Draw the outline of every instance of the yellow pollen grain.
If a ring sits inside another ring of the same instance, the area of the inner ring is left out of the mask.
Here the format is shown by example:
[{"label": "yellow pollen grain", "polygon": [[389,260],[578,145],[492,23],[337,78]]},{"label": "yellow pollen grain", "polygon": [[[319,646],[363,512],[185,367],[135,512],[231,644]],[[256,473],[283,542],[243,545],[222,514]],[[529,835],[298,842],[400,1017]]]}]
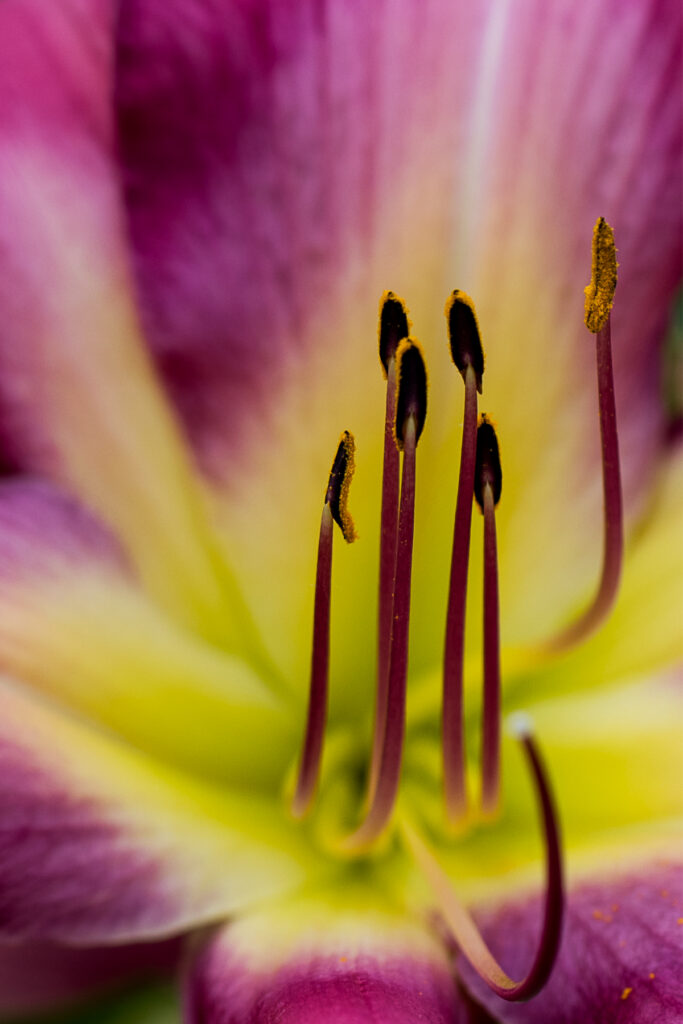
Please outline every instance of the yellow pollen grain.
[{"label": "yellow pollen grain", "polygon": [[613,230],[601,216],[597,221],[593,233],[591,282],[585,289],[585,324],[592,333],[597,333],[604,327],[612,308],[617,280],[617,258]]},{"label": "yellow pollen grain", "polygon": [[648,976],[650,980],[654,979],[656,976],[654,972],[650,972]]},{"label": "yellow pollen grain", "polygon": [[353,519],[348,509],[348,498],[351,481],[355,471],[355,438],[349,431],[344,431],[341,436],[339,444],[343,444],[346,454],[346,465],[340,491],[339,508],[339,513],[342,524],[342,533],[347,543],[351,543],[357,539],[357,535]]},{"label": "yellow pollen grain", "polygon": [[632,987],[628,987],[624,988],[621,994],[621,1000],[626,1000],[629,996],[633,990]]},{"label": "yellow pollen grain", "polygon": [[683,917],[679,917],[677,920],[677,924],[679,925],[683,925]]},{"label": "yellow pollen grain", "polygon": [[339,958],[339,963],[343,963],[342,964],[347,962],[347,957],[345,956],[343,956]]}]

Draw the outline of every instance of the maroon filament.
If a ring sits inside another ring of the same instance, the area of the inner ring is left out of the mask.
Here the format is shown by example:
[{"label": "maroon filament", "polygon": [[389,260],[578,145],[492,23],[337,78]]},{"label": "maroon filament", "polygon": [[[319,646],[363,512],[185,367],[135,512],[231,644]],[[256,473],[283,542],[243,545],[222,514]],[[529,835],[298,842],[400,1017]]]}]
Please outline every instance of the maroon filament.
[{"label": "maroon filament", "polygon": [[467,812],[466,776],[465,763],[463,683],[466,599],[476,452],[477,422],[477,382],[475,370],[470,363],[465,370],[465,389],[464,416],[459,477],[455,514],[444,656],[442,734],[445,806],[448,820],[454,823]]},{"label": "maroon filament", "polygon": [[482,810],[486,813],[495,812],[498,803],[500,779],[500,661],[498,568],[494,494],[491,484],[486,484],[483,490],[484,542],[483,656],[484,680],[481,765],[482,771]]},{"label": "maroon filament", "polygon": [[327,714],[330,633],[331,574],[333,539],[333,519],[329,501],[325,501],[322,513],[319,538],[314,607],[314,622],[308,711],[304,744],[300,763],[296,789],[292,805],[292,813],[297,818],[303,817],[308,810],[314,795],[320,771]]},{"label": "maroon filament", "polygon": [[556,638],[551,646],[556,649],[564,649],[584,639],[597,628],[606,617],[611,609],[617,594],[620,580],[623,554],[623,510],[617,424],[611,346],[611,326],[609,316],[604,325],[596,334],[596,351],[598,394],[602,460],[604,521],[603,532],[603,561],[601,578],[594,600],[578,620]]},{"label": "maroon filament", "polygon": [[369,792],[368,808],[365,819],[357,830],[343,844],[348,850],[369,845],[380,835],[390,818],[399,784],[405,728],[406,692],[414,519],[417,430],[414,416],[410,415],[406,422],[403,437],[403,460],[397,542],[390,658],[381,753],[374,792]]},{"label": "maroon filament", "polygon": [[542,932],[532,966],[524,979],[517,982],[508,977],[489,951],[474,921],[455,893],[448,877],[422,839],[412,827],[404,823],[404,834],[416,860],[434,891],[438,901],[439,909],[451,931],[461,952],[484,981],[497,995],[508,1001],[522,1001],[530,999],[540,991],[549,979],[559,950],[564,912],[564,887],[559,824],[548,780],[539,751],[532,736],[524,733],[520,739],[534,783],[539,807],[545,847],[545,902]]},{"label": "maroon filament", "polygon": [[391,643],[394,579],[398,530],[400,459],[394,436],[397,388],[396,359],[392,353],[387,362],[387,380],[381,515],[378,618],[377,686],[371,760],[369,793],[370,799],[374,793],[380,764],[385,722]]}]

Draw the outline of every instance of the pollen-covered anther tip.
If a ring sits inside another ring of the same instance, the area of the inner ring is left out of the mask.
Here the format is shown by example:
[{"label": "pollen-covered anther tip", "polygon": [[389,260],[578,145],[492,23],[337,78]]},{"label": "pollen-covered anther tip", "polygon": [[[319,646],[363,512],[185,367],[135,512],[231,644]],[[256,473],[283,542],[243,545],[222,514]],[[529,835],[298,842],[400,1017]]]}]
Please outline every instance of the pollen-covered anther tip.
[{"label": "pollen-covered anther tip", "polygon": [[414,426],[415,444],[419,440],[425,423],[427,408],[427,376],[425,363],[421,347],[418,341],[409,337],[402,341],[397,351],[397,399],[394,432],[397,447],[403,452],[407,425],[412,418]]},{"label": "pollen-covered anther tip", "polygon": [[379,325],[378,330],[379,354],[385,377],[388,373],[390,360],[396,356],[397,350],[401,341],[409,336],[411,326],[404,301],[392,291],[385,291],[380,299],[379,310]]},{"label": "pollen-covered anther tip", "polygon": [[613,231],[604,218],[599,217],[593,231],[591,283],[585,288],[585,323],[589,331],[596,334],[604,327],[612,308],[617,281],[617,267],[616,250]]},{"label": "pollen-covered anther tip", "polygon": [[348,431],[344,431],[341,436],[331,470],[325,498],[325,502],[329,504],[331,513],[334,520],[339,526],[346,541],[351,544],[357,536],[353,520],[348,510],[348,495],[351,481],[355,468],[355,441],[353,435]]},{"label": "pollen-covered anther tip", "polygon": [[456,289],[451,294],[446,302],[445,313],[447,322],[450,350],[454,364],[465,380],[468,367],[472,367],[475,375],[477,391],[482,393],[482,377],[484,370],[484,355],[475,308],[473,301],[466,293]]},{"label": "pollen-covered anther tip", "polygon": [[474,496],[481,511],[484,512],[484,494],[486,487],[490,486],[493,498],[494,505],[498,504],[501,496],[502,486],[502,472],[498,442],[494,425],[486,414],[482,414],[479,420],[477,435],[476,460],[474,483]]}]

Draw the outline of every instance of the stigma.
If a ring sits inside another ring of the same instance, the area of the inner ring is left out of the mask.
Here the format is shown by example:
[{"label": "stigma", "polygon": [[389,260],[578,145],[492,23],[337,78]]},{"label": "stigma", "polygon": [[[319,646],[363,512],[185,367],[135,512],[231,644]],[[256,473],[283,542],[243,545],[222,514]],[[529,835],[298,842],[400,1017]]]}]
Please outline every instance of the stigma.
[{"label": "stigma", "polygon": [[[404,812],[396,813],[405,737],[418,444],[427,424],[427,371],[423,348],[413,335],[405,301],[389,290],[379,300],[379,357],[386,388],[381,514],[380,518],[376,680],[372,739],[358,821],[336,845],[341,855],[364,856],[393,825],[434,890],[447,923],[462,951],[491,988],[505,1000],[529,999],[547,980],[557,953],[563,913],[563,877],[559,823],[547,771],[529,724],[516,731],[536,794],[546,862],[545,914],[537,954],[526,978],[518,982],[508,978],[491,955],[417,826]],[[466,755],[463,672],[472,508],[476,505],[483,518],[482,687],[478,803],[479,821],[498,815],[501,789],[501,718],[500,617],[496,513],[503,494],[503,469],[496,425],[487,413],[478,414],[478,397],[483,394],[484,352],[474,301],[456,288],[445,303],[446,334],[452,360],[464,383],[463,429],[457,478],[448,604],[445,613],[441,733],[444,823],[447,833],[470,816]],[[603,568],[596,596],[586,610],[549,646],[553,651],[582,640],[606,617],[616,596],[623,544],[621,490],[611,352],[610,316],[616,282],[616,253],[611,227],[600,217],[594,229],[591,283],[586,290],[586,326],[596,337],[599,418],[603,461],[604,547]],[[347,543],[355,540],[355,527],[348,508],[355,447],[352,435],[345,430],[337,446],[323,504],[318,548],[308,712],[291,811],[299,819],[312,810],[320,776],[327,716],[333,531],[336,523]]]}]

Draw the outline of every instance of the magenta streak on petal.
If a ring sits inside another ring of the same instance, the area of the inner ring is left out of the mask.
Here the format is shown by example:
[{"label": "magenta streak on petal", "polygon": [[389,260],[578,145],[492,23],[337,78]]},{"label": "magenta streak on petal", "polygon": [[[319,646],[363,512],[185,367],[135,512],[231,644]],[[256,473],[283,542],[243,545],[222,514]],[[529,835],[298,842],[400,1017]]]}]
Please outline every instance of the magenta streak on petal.
[{"label": "magenta streak on petal", "polygon": [[227,6],[211,1],[157,5],[135,2],[123,5],[119,33],[117,93],[119,134],[126,198],[144,323],[162,371],[193,438],[212,471],[221,470],[210,450],[212,438],[225,432],[225,408],[231,409],[233,443],[240,442],[234,428],[301,332],[305,287],[317,288],[316,279],[329,272],[329,252],[338,251],[340,240],[326,213],[324,157],[316,133],[324,104],[313,54],[306,53],[319,31],[314,13],[288,5],[286,14],[254,3]]},{"label": "magenta streak on petal", "polygon": [[63,575],[79,565],[100,565],[115,573],[130,575],[133,571],[117,540],[89,511],[58,488],[44,481],[25,477],[0,482],[0,578],[30,578],[33,574],[43,579],[52,575]]},{"label": "magenta streak on petal", "polygon": [[187,990],[187,1024],[323,1024],[413,1024],[467,1024],[452,978],[444,967],[436,968],[417,959],[404,958],[377,960],[371,956],[320,958],[281,968],[271,974],[250,973],[249,966],[236,957],[213,955],[210,949],[197,963]]},{"label": "magenta streak on petal", "polygon": [[35,764],[28,751],[2,738],[0,750],[0,938],[23,941],[89,943],[120,939],[132,931],[143,934],[168,916],[168,900],[164,894],[160,864],[134,848],[134,842],[106,809],[90,798],[66,791],[63,783]]},{"label": "magenta streak on petal", "polygon": [[[434,54],[446,52],[436,74],[470,91],[471,79],[461,61],[449,59],[442,41],[449,20],[441,6],[408,3],[398,17],[383,1],[367,9],[343,2],[290,4],[289,0],[228,6],[212,0],[158,4],[135,0],[124,5],[119,29],[116,97],[119,135],[135,269],[147,337],[205,467],[222,476],[229,470],[225,455],[238,453],[247,416],[267,414],[273,374],[317,340],[308,329],[338,286],[351,252],[370,268],[376,223],[403,162],[396,154],[421,153],[421,135],[434,119],[428,93]],[[484,13],[459,12],[455,48],[459,56],[483,22]],[[411,62],[415,84],[406,91],[401,68]],[[226,430],[225,408],[231,408],[230,428]]]},{"label": "magenta streak on petal", "polygon": [[[247,410],[267,406],[273,370],[308,344],[305,329],[317,303],[324,304],[351,249],[372,261],[372,228],[398,177],[423,161],[440,173],[443,236],[457,241],[467,190],[461,178],[477,108],[483,27],[492,6],[447,4],[408,0],[398,13],[378,1],[371,10],[346,3],[246,3],[226,10],[215,0],[159,4],[135,0],[123,5],[118,41],[117,84],[118,129],[137,281],[148,337],[206,467],[225,474],[225,449],[240,447]],[[604,0],[588,5],[563,5],[534,0],[509,19],[486,118],[480,194],[470,213],[480,227],[479,239],[501,239],[485,251],[485,302],[494,302],[511,271],[515,218],[529,215],[516,190],[533,186],[539,216],[546,216],[571,269],[552,299],[558,318],[570,315],[576,298],[578,348],[586,231],[601,212],[618,230],[624,274],[614,327],[622,341],[615,359],[619,405],[631,414],[624,440],[626,490],[632,492],[659,439],[658,368],[654,355],[680,268],[680,118],[678,109],[679,11],[677,0],[638,3]],[[471,274],[479,257],[468,249],[463,268]],[[223,411],[232,408],[228,429]]]},{"label": "magenta streak on petal", "polygon": [[174,938],[167,941],[118,946],[77,949],[48,944],[0,945],[0,1013],[12,1016],[43,1011],[54,1012],[100,993],[146,979],[171,977],[176,971],[181,957],[183,940]]},{"label": "magenta streak on petal", "polygon": [[[109,216],[100,241],[103,247],[95,255],[103,262],[105,244],[116,273],[120,272],[121,255],[117,250],[120,238],[110,214],[118,202],[113,172],[111,94],[113,0],[70,0],[47,7],[38,0],[8,0],[0,6],[0,200],[0,300],[4,325],[0,341],[0,462],[10,469],[55,467],[58,455],[41,397],[42,378],[50,372],[52,356],[42,349],[42,334],[55,335],[46,328],[72,299],[56,279],[62,268],[52,265],[49,238],[53,214],[73,198],[73,191],[65,198],[54,176],[55,169],[74,168],[81,181],[79,199],[87,224]],[[38,179],[41,183],[40,194],[30,194]],[[51,167],[47,177],[43,175],[46,162]],[[74,240],[64,239],[65,251]]]},{"label": "magenta streak on petal", "polygon": [[103,146],[111,142],[111,109],[104,86],[111,73],[111,40],[115,4],[110,0],[68,0],[48,12],[38,0],[6,0],[1,14],[3,63],[0,67],[0,88],[4,101],[0,110],[0,134],[13,138],[16,132],[24,133],[33,115],[39,110],[43,116],[35,119],[29,135],[35,138],[47,138],[60,150],[79,144],[79,136],[85,136]]},{"label": "magenta streak on petal", "polygon": [[[470,992],[503,1024],[584,1024],[677,1024],[683,1017],[683,980],[680,969],[683,946],[683,880],[683,868],[655,862],[617,881],[583,883],[569,893],[564,937],[555,969],[545,989],[532,1001],[524,1006],[506,1005],[486,991],[467,964],[459,962],[460,975]],[[512,973],[523,970],[535,946],[539,907],[538,899],[528,899],[477,915],[479,924],[494,953]]]}]

